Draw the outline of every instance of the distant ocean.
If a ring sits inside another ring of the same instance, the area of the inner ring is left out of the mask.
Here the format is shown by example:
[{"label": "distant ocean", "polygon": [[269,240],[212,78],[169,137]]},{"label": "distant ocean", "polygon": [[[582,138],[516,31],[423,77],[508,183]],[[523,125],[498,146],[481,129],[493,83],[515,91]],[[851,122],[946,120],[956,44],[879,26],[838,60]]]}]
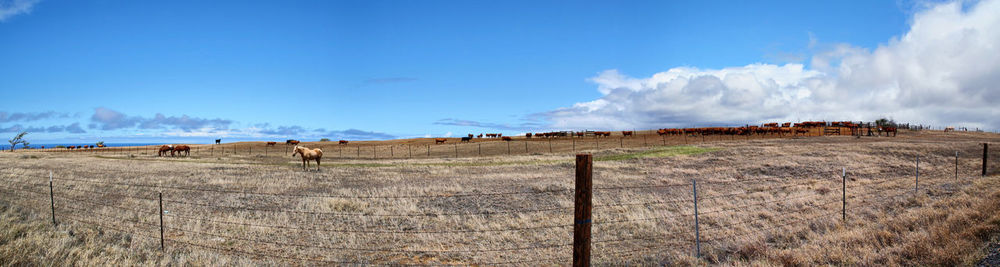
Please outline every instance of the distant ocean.
[{"label": "distant ocean", "polygon": [[[29,148],[39,149],[43,147],[46,148],[55,148],[59,146],[67,147],[71,146],[96,145],[96,143],[58,143],[54,144],[29,144]],[[136,146],[140,146],[161,145],[166,143],[110,143],[106,142],[103,144],[107,147],[117,147]],[[9,150],[11,145],[7,144],[5,145],[0,145],[0,149],[5,150]],[[24,146],[18,145],[14,148],[20,149]]]}]

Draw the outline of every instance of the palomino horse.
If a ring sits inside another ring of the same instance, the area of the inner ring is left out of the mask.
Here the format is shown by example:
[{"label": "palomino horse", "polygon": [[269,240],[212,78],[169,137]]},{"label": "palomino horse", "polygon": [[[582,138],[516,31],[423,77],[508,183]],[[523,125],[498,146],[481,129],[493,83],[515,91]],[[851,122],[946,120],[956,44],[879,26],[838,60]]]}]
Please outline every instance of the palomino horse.
[{"label": "palomino horse", "polygon": [[190,147],[186,145],[176,145],[171,152],[171,156],[173,157],[174,156],[174,152],[177,152],[177,155],[180,156],[182,151],[183,153],[184,151],[184,156],[189,156],[190,152]]},{"label": "palomino horse", "polygon": [[307,169],[309,159],[310,160],[315,160],[317,164],[317,171],[319,171],[320,162],[323,154],[322,150],[318,148],[314,149],[310,149],[305,147],[295,146],[294,151],[292,155],[293,157],[297,154],[301,155],[303,163],[303,170]]}]

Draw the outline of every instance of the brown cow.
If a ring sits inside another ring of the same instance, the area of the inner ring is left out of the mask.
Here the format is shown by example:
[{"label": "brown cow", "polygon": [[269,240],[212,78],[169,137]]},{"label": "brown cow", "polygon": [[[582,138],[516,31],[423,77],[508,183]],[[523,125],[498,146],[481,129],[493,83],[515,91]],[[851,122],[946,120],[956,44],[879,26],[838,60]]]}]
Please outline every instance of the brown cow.
[{"label": "brown cow", "polygon": [[532,138],[532,133],[527,133],[525,134],[526,138],[530,138],[528,139]]},{"label": "brown cow", "polygon": [[190,152],[190,147],[186,145],[176,145],[171,152],[171,156],[173,157],[174,156],[174,152],[177,152],[177,155],[180,156],[181,154],[181,152],[185,152],[184,156],[189,156]]},{"label": "brown cow", "polygon": [[339,140],[339,142],[338,143],[342,145],[344,144],[348,144],[350,142],[346,140]]},{"label": "brown cow", "polygon": [[444,143],[448,140],[445,138],[435,138],[435,144]]},{"label": "brown cow", "polygon": [[633,131],[622,131],[623,137],[631,136],[633,135]]},{"label": "brown cow", "polygon": [[508,136],[504,136],[500,138],[504,141],[512,141],[512,138]]},{"label": "brown cow", "polygon": [[158,156],[163,156],[165,153],[170,152],[172,156],[174,148],[173,145],[162,145],[159,149]]},{"label": "brown cow", "polygon": [[301,142],[297,140],[291,140],[285,143],[287,143],[288,144],[293,145],[297,145]]},{"label": "brown cow", "polygon": [[267,142],[267,144],[265,145],[269,146],[273,146],[277,143],[272,141],[271,142]]}]

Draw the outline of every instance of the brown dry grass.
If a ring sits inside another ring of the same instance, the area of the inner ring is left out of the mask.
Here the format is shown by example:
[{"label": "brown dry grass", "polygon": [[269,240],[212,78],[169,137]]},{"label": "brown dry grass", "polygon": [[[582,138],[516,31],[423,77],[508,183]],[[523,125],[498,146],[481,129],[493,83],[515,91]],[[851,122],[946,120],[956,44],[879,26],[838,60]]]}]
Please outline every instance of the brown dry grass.
[{"label": "brown dry grass", "polygon": [[[277,265],[289,264],[320,265],[341,261],[366,264],[482,264],[514,262],[518,265],[566,265],[571,257],[571,240],[573,168],[568,149],[560,153],[535,152],[510,156],[409,159],[331,159],[320,172],[302,172],[293,157],[235,155],[165,159],[137,153],[136,157],[80,153],[0,153],[3,186],[0,201],[0,265],[36,264]],[[594,150],[595,156],[607,160],[595,162],[593,252],[596,265],[826,265],[967,265],[981,257],[983,242],[998,231],[1000,195],[995,192],[999,177],[978,178],[979,142],[1000,140],[995,134],[902,132],[898,138],[827,137],[716,141],[698,145],[689,153],[667,153],[665,148],[633,147]],[[159,253],[156,188],[131,186],[125,184],[158,185],[198,190],[164,189],[167,250]],[[694,240],[690,180],[698,180],[702,259],[692,257]],[[50,224],[47,179],[49,170],[54,172],[58,227],[55,231]],[[841,167],[848,168],[848,221],[840,221]],[[913,194],[914,158],[921,155],[921,192]],[[960,180],[953,179],[954,151],[961,151]],[[336,197],[283,197],[270,194],[342,196]],[[475,194],[492,192],[526,192],[500,196]],[[568,227],[510,230],[516,228],[562,225]],[[246,256],[232,251],[266,254],[273,257]],[[380,196],[425,196],[409,198],[384,198]]]}]

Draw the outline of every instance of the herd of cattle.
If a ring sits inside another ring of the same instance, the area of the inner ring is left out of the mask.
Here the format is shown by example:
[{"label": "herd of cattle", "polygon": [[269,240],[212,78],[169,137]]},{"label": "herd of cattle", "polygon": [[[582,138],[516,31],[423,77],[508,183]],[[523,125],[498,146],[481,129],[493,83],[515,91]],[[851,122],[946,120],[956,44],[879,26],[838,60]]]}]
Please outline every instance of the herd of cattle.
[{"label": "herd of cattle", "polygon": [[[693,135],[697,134],[704,135],[763,135],[767,134],[778,135],[791,135],[808,134],[810,129],[820,127],[844,127],[852,129],[852,132],[860,132],[861,125],[847,121],[840,122],[808,121],[800,123],[794,123],[787,122],[780,125],[777,123],[767,123],[760,126],[726,127],[679,128],[666,128],[657,130],[657,134],[662,136],[667,135]],[[875,127],[870,127],[869,131],[877,131],[880,136],[883,132],[895,136],[898,128],[889,126]]]}]

